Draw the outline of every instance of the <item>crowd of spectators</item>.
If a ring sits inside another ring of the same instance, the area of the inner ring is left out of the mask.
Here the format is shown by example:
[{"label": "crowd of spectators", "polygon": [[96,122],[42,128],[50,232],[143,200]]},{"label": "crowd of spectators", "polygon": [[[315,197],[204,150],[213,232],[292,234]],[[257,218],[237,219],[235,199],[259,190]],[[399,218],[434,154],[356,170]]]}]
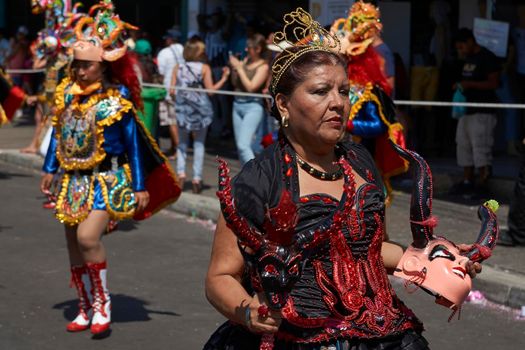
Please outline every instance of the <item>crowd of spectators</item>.
[{"label": "crowd of spectators", "polygon": [[[181,127],[185,122],[179,116],[184,115],[173,86],[179,84],[185,80],[178,78],[179,73],[195,73],[195,82],[185,82],[183,86],[230,90],[236,92],[267,93],[271,72],[271,62],[279,48],[272,44],[273,33],[277,25],[270,19],[248,20],[238,13],[225,14],[219,7],[212,14],[197,16],[198,30],[184,35],[177,26],[167,30],[162,38],[163,47],[154,47],[152,38],[144,31],[133,32],[130,44],[137,59],[137,72],[143,83],[162,84],[167,93],[158,105],[157,113],[161,134],[169,138],[170,146],[164,151],[171,160],[178,158],[178,171],[180,176],[186,177],[184,161],[187,147],[192,139],[193,147],[203,151],[206,139],[216,141],[230,140],[236,146],[240,163],[244,164],[262,150],[261,139],[276,129],[274,121],[271,117],[268,99],[240,96],[233,97],[221,94],[202,94],[201,113],[209,123],[199,132]],[[489,79],[488,73],[498,73],[500,64],[489,51],[477,45],[471,32],[464,30],[447,45],[453,49],[440,53],[439,29],[443,22],[436,19],[436,34],[433,40],[434,56],[440,60],[441,67],[457,67],[453,69],[430,69],[426,66],[419,66],[416,59],[409,75],[398,54],[392,53],[379,36],[372,45],[384,60],[383,70],[394,93],[394,98],[407,99],[450,99],[455,88],[461,86],[469,102],[481,101],[486,102],[498,101],[495,94],[478,93],[475,86],[467,80]],[[433,148],[443,135],[436,136],[436,128],[430,128],[434,121],[435,110],[411,108],[398,110],[398,117],[404,125],[408,146],[426,155],[450,155],[442,152],[436,153]],[[480,156],[470,151],[478,149],[478,143],[467,142],[475,131],[464,127],[471,115],[479,112],[469,108],[466,118],[459,120],[458,133],[463,133],[461,137],[456,135],[458,164],[465,167],[465,179],[454,189],[473,190],[473,167],[479,168],[481,183],[490,176],[491,152],[485,154],[481,165],[475,164]],[[0,31],[0,65],[9,69],[26,69],[36,66],[30,48],[29,34],[26,27],[20,26],[12,38],[8,40]],[[43,80],[42,75],[14,74],[10,75],[14,84],[22,87],[29,94],[34,94]],[[487,141],[486,147],[492,149],[495,117],[492,115],[483,140]],[[197,43],[201,50],[197,58],[188,52],[183,43]],[[194,165],[193,182],[198,192],[201,177],[198,160]],[[480,60],[478,70],[470,73],[479,75],[471,79],[465,69]],[[492,74],[489,89],[499,85],[499,75]],[[23,150],[35,153],[36,147],[31,140],[31,145]],[[468,42],[469,52],[464,51],[464,42]],[[459,48],[458,52],[451,54],[455,45]],[[447,85],[445,93],[438,91]],[[39,122],[40,118],[37,111],[35,119]],[[456,57],[451,64],[450,56]],[[439,11],[433,16],[439,18]],[[208,110],[213,111],[209,117]]]}]

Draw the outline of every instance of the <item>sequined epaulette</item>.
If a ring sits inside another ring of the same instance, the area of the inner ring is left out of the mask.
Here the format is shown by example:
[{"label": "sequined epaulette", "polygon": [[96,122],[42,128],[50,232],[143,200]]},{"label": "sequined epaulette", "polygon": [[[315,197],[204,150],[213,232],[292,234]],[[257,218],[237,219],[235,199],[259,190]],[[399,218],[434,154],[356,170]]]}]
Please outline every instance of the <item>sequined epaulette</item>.
[{"label": "sequined epaulette", "polygon": [[116,121],[121,119],[123,114],[127,112],[132,108],[132,104],[130,101],[123,98],[118,90],[114,89],[108,89],[106,94],[106,98],[100,101],[96,104],[97,112],[96,119],[98,123],[102,123],[105,125],[109,125]]}]

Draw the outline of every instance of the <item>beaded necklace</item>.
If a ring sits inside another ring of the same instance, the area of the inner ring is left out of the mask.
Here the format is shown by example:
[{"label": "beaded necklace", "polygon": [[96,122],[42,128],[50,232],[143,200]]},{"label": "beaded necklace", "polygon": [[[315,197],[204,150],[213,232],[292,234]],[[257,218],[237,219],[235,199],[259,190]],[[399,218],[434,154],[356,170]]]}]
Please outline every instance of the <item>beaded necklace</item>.
[{"label": "beaded necklace", "polygon": [[333,172],[326,172],[315,169],[315,168],[302,159],[297,155],[297,161],[300,167],[313,177],[321,180],[328,181],[335,181],[341,179],[343,176],[343,168],[339,166],[339,169]]}]

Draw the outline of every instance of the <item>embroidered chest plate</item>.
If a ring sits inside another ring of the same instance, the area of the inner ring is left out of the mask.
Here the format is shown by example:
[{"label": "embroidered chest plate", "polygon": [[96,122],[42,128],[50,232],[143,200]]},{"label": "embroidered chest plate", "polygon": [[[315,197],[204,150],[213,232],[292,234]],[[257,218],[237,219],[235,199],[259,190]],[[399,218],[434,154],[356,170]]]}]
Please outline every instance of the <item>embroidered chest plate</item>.
[{"label": "embroidered chest plate", "polygon": [[82,169],[82,170],[89,169],[100,162],[104,158],[105,154],[104,150],[99,146],[102,135],[97,131],[96,116],[96,106],[86,109],[83,114],[82,109],[74,108],[70,106],[62,113],[57,130],[59,134],[59,142],[57,150],[57,154],[60,160],[61,166],[67,170]]},{"label": "embroidered chest plate", "polygon": [[91,170],[105,158],[106,153],[103,147],[104,139],[104,127],[111,125],[122,118],[123,114],[130,110],[132,106],[130,102],[121,98],[120,94],[114,90],[108,90],[108,93],[92,95],[85,103],[79,103],[77,99],[70,94],[65,94],[63,102],[57,104],[58,109],[63,111],[55,119],[56,135],[58,144],[57,151],[57,156],[62,168],[68,171],[73,170]]}]

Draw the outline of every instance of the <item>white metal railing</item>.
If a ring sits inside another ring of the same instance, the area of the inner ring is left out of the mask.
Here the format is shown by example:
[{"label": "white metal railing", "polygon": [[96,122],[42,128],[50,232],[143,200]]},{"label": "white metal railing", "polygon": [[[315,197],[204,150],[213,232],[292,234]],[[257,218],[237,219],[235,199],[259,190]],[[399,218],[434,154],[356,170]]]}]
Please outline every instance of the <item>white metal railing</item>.
[{"label": "white metal railing", "polygon": [[[503,103],[489,103],[467,102],[430,101],[395,100],[394,103],[399,106],[405,105],[408,106],[421,106],[444,107],[473,107],[499,109],[525,109],[525,104]],[[238,91],[217,90],[213,90],[201,88],[196,88],[175,86],[174,89],[186,91],[192,91],[206,93],[248,97],[269,99],[273,98],[270,95],[266,94],[242,92]],[[5,73],[12,74],[33,74],[45,72],[45,69],[7,69]],[[143,83],[143,86],[150,87],[165,88],[162,84]]]}]

